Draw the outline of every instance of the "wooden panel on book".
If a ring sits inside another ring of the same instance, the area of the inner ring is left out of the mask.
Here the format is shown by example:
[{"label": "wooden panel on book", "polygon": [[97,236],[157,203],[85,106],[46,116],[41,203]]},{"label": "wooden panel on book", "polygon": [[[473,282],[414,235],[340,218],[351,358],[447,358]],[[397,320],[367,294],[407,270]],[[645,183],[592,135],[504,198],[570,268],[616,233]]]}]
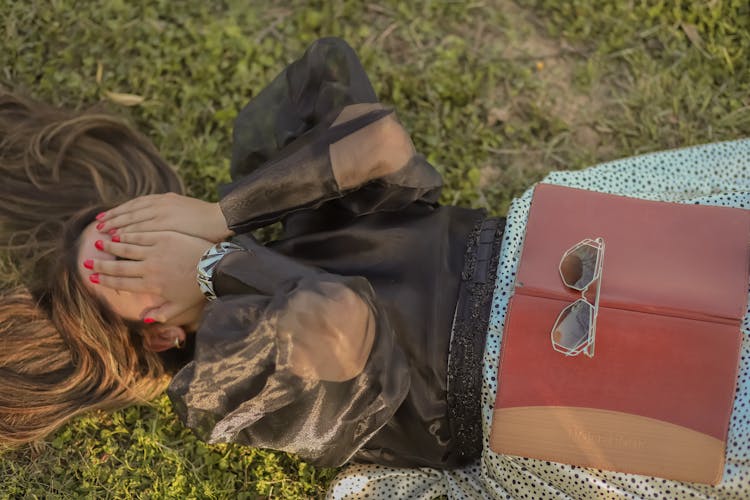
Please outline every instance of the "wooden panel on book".
[{"label": "wooden panel on book", "polygon": [[568,463],[608,470],[624,471],[678,480],[716,484],[720,481],[723,468],[725,447],[724,441],[683,427],[652,419],[625,413],[587,408],[545,406],[495,409],[493,419],[499,423],[492,428],[491,445],[493,450],[500,453]]}]

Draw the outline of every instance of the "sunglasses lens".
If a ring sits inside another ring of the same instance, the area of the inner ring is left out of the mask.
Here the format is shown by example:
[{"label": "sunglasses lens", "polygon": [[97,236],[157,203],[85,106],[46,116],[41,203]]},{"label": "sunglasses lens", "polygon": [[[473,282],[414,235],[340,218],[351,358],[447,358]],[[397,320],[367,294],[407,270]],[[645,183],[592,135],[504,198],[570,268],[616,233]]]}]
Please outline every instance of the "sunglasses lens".
[{"label": "sunglasses lens", "polygon": [[583,300],[579,300],[562,310],[560,315],[552,333],[552,338],[554,343],[563,350],[573,354],[578,354],[588,341],[590,332],[593,312],[592,306]]},{"label": "sunglasses lens", "polygon": [[577,290],[582,290],[593,281],[596,270],[597,255],[599,251],[596,247],[584,243],[580,243],[567,252],[563,258],[560,265],[561,275],[566,285]]}]

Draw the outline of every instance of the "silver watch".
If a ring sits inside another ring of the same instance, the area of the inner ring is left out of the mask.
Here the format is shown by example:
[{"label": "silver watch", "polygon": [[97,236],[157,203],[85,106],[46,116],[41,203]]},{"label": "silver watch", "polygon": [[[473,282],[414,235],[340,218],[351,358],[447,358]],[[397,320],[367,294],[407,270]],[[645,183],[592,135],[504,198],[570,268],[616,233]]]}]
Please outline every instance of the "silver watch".
[{"label": "silver watch", "polygon": [[203,254],[197,265],[197,281],[201,291],[208,300],[215,300],[216,296],[213,285],[213,273],[220,260],[227,254],[236,251],[244,251],[244,248],[234,243],[226,241],[222,241],[211,247]]}]

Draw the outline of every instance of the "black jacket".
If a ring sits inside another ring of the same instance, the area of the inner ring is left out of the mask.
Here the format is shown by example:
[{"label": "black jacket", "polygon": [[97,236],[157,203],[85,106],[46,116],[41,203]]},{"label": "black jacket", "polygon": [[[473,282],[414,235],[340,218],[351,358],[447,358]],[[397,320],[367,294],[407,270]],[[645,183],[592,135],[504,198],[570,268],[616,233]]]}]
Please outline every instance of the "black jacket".
[{"label": "black jacket", "polygon": [[[455,430],[451,430],[446,387],[449,346],[468,237],[484,218],[482,211],[437,205],[442,178],[415,150],[392,110],[378,104],[373,90],[353,50],[338,38],[316,41],[299,60],[290,65],[240,112],[235,124],[231,169],[234,182],[223,190],[222,209],[237,242],[247,250],[226,255],[215,269],[214,286],[218,299],[210,304],[196,335],[195,357],[175,377],[167,391],[182,421],[208,442],[232,442],[292,452],[317,465],[338,466],[350,460],[405,466],[453,467],[475,457],[456,452]],[[264,246],[257,243],[248,231],[279,221],[284,225],[283,238]]]}]

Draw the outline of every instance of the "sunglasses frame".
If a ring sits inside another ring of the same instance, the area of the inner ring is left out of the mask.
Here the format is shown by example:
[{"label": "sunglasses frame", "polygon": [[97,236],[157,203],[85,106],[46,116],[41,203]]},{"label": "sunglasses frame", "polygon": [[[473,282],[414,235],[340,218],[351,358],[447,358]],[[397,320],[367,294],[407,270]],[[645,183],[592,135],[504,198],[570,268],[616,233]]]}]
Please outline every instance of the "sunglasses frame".
[{"label": "sunglasses frame", "polygon": [[[593,359],[596,330],[596,323],[599,307],[599,299],[602,277],[605,244],[602,236],[593,239],[587,238],[570,247],[563,255],[558,266],[561,278],[565,286],[581,292],[581,297],[563,309],[559,314],[552,328],[550,335],[553,349],[567,356],[576,356],[582,352]],[[594,310],[590,316],[588,334],[585,339],[572,349],[560,345],[555,342],[554,335],[558,325],[564,314],[581,301]],[[569,285],[565,281],[562,269],[563,261],[579,247],[583,245],[587,245],[595,249],[597,253],[594,273],[591,280],[585,287],[581,288]],[[596,282],[596,291],[593,305],[586,297],[586,293],[594,282]]]}]

